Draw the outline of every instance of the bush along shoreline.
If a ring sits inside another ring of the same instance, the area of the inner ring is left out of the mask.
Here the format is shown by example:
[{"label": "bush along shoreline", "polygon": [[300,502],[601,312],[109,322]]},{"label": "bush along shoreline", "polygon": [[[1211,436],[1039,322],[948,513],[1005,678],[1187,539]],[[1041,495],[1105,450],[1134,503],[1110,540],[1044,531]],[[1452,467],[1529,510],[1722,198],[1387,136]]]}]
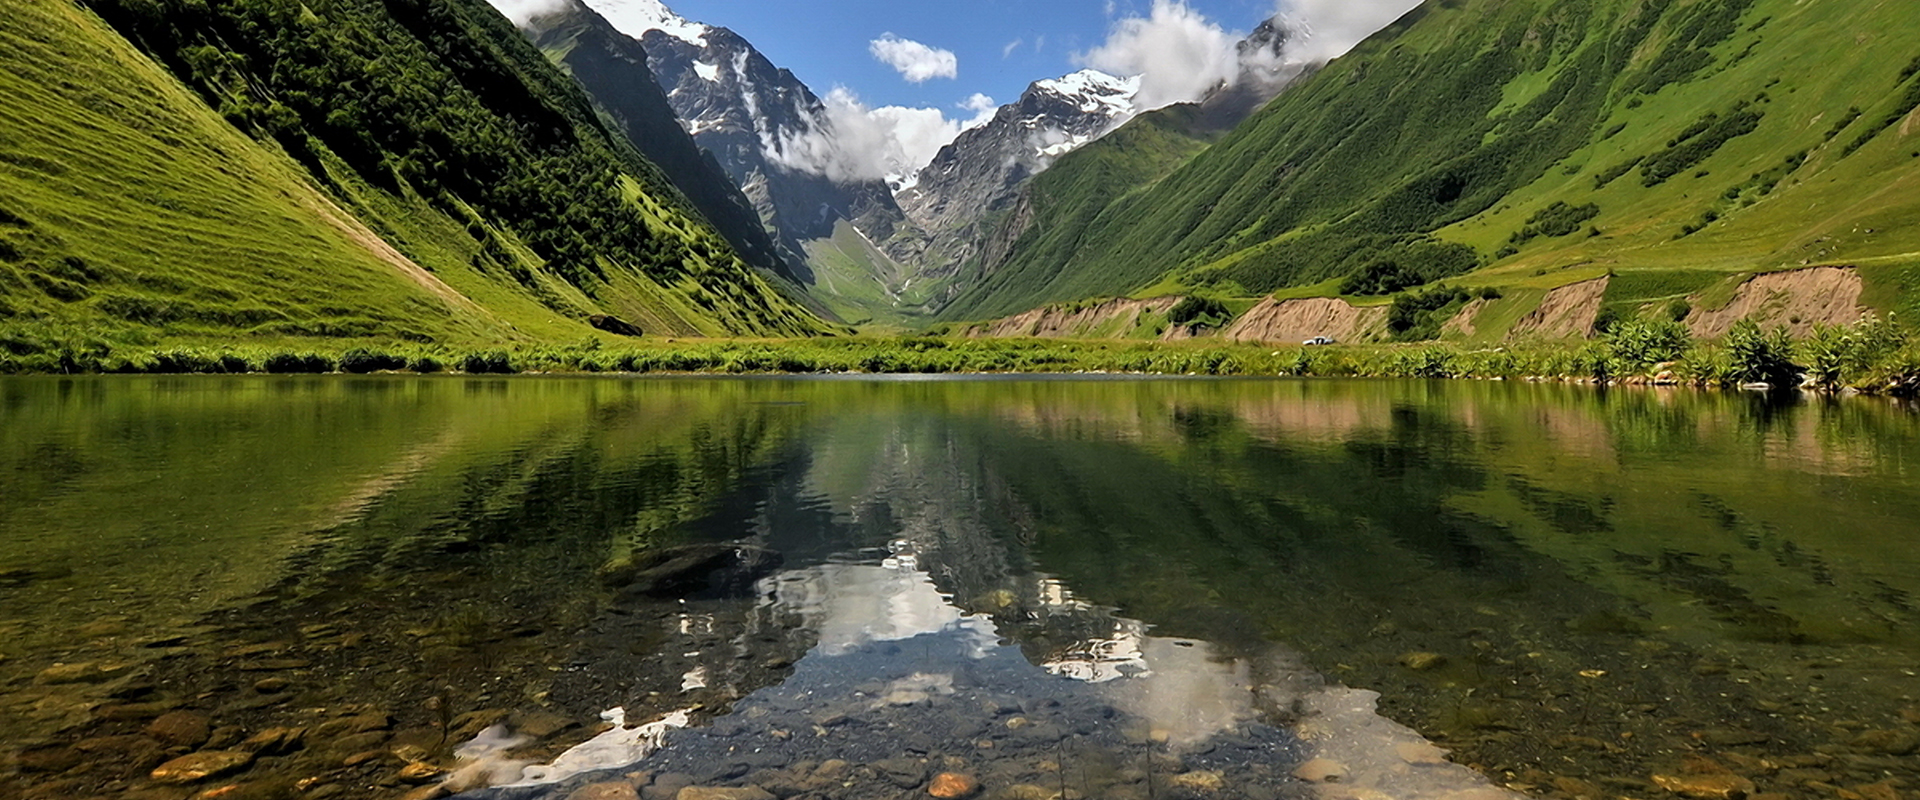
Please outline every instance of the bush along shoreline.
[{"label": "bush along shoreline", "polygon": [[782,340],[651,340],[628,345],[589,340],[573,344],[464,349],[409,343],[384,346],[314,343],[293,351],[241,346],[128,347],[84,336],[0,330],[0,374],[362,374],[385,373],[500,375],[527,373],[636,374],[992,374],[1097,373],[1163,375],[1342,377],[1559,381],[1609,385],[1661,385],[1729,389],[1788,389],[1910,397],[1920,393],[1920,341],[1895,318],[1868,317],[1853,325],[1820,328],[1800,339],[1743,320],[1722,340],[1696,340],[1680,324],[1662,320],[1624,320],[1594,340],[1520,343],[1482,350],[1446,343],[1286,347],[1205,340],[1177,343],[1086,340],[903,338],[858,337]]}]

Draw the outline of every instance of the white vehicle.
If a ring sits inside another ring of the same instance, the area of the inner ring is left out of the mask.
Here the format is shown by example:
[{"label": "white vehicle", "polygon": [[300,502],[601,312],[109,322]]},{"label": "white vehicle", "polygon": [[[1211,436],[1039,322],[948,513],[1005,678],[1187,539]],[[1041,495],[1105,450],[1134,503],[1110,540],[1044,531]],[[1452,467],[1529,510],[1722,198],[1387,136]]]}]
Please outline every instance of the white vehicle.
[{"label": "white vehicle", "polygon": [[1337,341],[1329,337],[1322,336],[1318,336],[1302,342],[1303,346],[1311,347],[1318,346],[1328,346],[1337,344]]}]

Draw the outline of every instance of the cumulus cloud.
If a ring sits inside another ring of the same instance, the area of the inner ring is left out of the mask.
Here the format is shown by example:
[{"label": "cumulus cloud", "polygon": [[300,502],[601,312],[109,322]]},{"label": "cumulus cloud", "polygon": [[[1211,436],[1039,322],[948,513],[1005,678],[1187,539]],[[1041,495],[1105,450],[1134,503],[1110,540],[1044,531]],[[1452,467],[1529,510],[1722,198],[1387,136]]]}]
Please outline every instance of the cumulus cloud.
[{"label": "cumulus cloud", "polygon": [[974,117],[962,125],[962,129],[970,129],[982,126],[991,121],[998,112],[999,104],[990,96],[980,93],[975,93],[957,107],[974,113]]},{"label": "cumulus cloud", "polygon": [[494,7],[505,15],[517,26],[524,26],[532,19],[541,15],[564,10],[572,5],[572,0],[488,0]]},{"label": "cumulus cloud", "polygon": [[1226,30],[1180,0],[1155,0],[1147,17],[1129,17],[1114,21],[1106,41],[1092,50],[1074,55],[1081,65],[1117,75],[1141,77],[1141,89],[1134,102],[1142,111],[1199,99],[1216,86],[1237,80],[1240,70],[1235,46],[1242,36]]},{"label": "cumulus cloud", "polygon": [[1419,5],[1422,0],[1280,0],[1277,12],[1303,23],[1310,34],[1298,44],[1294,54],[1301,60],[1311,62],[1327,61],[1344,54],[1361,41]]},{"label": "cumulus cloud", "polygon": [[762,138],[764,154],[775,164],[787,169],[825,176],[838,182],[885,180],[897,188],[911,187],[918,172],[962,132],[990,120],[997,107],[992,98],[978,93],[955,107],[973,113],[972,119],[954,119],[938,108],[868,107],[850,90],[838,86],[824,98],[825,114],[809,130]]},{"label": "cumulus cloud", "polygon": [[922,43],[888,33],[870,42],[870,53],[878,60],[892,67],[911,83],[923,83],[934,78],[955,79],[958,75],[958,58],[952,51],[931,47]]}]

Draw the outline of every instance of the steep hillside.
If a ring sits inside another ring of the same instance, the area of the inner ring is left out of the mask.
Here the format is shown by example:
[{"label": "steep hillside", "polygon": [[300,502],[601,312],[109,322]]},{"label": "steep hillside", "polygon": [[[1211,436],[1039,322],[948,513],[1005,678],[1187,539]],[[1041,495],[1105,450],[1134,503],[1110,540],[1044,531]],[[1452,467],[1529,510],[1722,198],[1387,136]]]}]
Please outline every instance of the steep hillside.
[{"label": "steep hillside", "polygon": [[639,41],[618,31],[606,19],[583,4],[573,3],[533,20],[527,31],[544,53],[567,70],[614,121],[630,143],[663,172],[750,263],[774,266],[784,277],[800,278],[788,254],[781,254],[751,204],[717,160],[697,144],[680,125],[675,111],[649,68],[647,52]]},{"label": "steep hillside", "polygon": [[657,334],[804,334],[823,326],[757,278],[659,172],[605,130],[578,89],[481,0],[311,0],[301,3],[94,0],[90,11],[61,0],[28,0],[0,20],[0,314],[10,349],[36,338],[83,335],[130,342],[234,338],[360,337],[465,343],[591,336],[587,317],[610,313]]},{"label": "steep hillside", "polygon": [[1231,134],[1164,177],[1128,194],[1094,180],[1073,191],[1071,167],[1098,156],[1091,148],[1053,168],[1054,215],[1087,220],[1071,237],[1039,224],[1026,231],[983,286],[948,312],[954,318],[982,318],[1050,302],[1124,292],[1205,286],[1240,295],[1319,285],[1321,293],[1383,294],[1472,271],[1463,282],[1540,290],[1616,272],[1648,274],[1629,283],[1672,297],[1691,296],[1731,275],[1823,264],[1860,266],[1869,306],[1889,309],[1910,303],[1911,270],[1920,256],[1920,15],[1896,0],[1577,0],[1459,0],[1422,6],[1270,104]]},{"label": "steep hillside", "polygon": [[1098,275],[1054,275],[1044,268],[1048,255],[1064,259],[1083,246],[1083,240],[1105,207],[1093,198],[1116,198],[1155,182],[1203,150],[1237,119],[1230,115],[1223,120],[1200,105],[1184,104],[1144,114],[1106,136],[1060,159],[1052,168],[1032,178],[1009,211],[989,221],[997,234],[982,244],[977,278],[942,314],[949,319],[974,319],[1010,314],[1069,297],[1079,299],[1100,295],[1100,287],[1133,288]]}]

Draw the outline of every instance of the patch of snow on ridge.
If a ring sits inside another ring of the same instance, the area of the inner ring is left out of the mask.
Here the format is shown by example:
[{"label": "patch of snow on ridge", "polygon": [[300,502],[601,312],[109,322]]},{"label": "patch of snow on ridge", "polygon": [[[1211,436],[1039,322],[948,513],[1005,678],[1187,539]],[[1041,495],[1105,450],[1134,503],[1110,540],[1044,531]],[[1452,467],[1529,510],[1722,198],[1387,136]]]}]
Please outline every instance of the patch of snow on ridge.
[{"label": "patch of snow on ridge", "polygon": [[720,69],[719,65],[695,61],[693,67],[696,73],[703,79],[709,82],[718,82]]},{"label": "patch of snow on ridge", "polygon": [[1133,101],[1141,86],[1141,76],[1121,78],[1097,70],[1087,69],[1056,79],[1037,81],[1034,88],[1078,101],[1080,110],[1086,113],[1104,112],[1109,116],[1130,115],[1134,109]]},{"label": "patch of snow on ridge", "polygon": [[706,35],[712,30],[710,26],[689,21],[670,10],[659,0],[582,0],[585,4],[603,16],[619,31],[635,38],[642,38],[647,31],[658,30],[702,49],[707,46]]}]

